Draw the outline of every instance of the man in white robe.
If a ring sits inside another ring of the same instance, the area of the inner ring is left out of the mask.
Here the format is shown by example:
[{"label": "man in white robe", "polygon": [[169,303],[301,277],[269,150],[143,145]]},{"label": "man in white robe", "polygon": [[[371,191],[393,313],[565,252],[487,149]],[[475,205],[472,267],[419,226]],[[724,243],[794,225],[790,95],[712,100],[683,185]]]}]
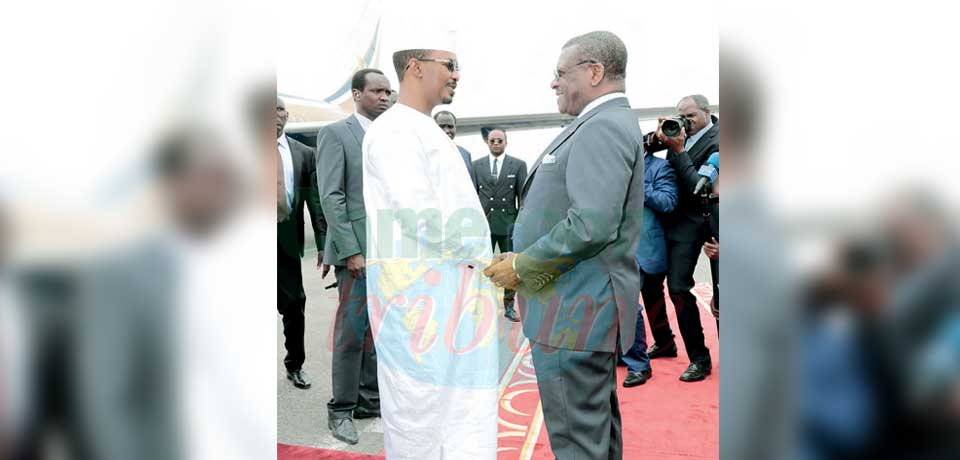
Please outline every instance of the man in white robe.
[{"label": "man in white robe", "polygon": [[498,299],[503,295],[479,271],[492,259],[487,222],[457,148],[430,116],[435,105],[451,103],[459,77],[459,67],[450,46],[427,44],[395,52],[393,59],[400,81],[400,101],[371,124],[363,142],[364,199],[368,218],[367,273],[368,305],[374,342],[376,347],[386,459],[495,459],[497,451],[498,365],[497,341]]}]

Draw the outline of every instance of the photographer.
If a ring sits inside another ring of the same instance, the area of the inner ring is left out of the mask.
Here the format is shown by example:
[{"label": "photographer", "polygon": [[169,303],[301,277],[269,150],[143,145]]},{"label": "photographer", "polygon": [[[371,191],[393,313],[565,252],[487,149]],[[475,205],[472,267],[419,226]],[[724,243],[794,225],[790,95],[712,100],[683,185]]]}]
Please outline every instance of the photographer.
[{"label": "photographer", "polygon": [[[656,136],[646,136],[645,147],[650,151],[668,149],[667,159],[676,172],[679,192],[678,203],[673,213],[664,217],[663,222],[667,239],[669,262],[667,281],[670,297],[676,309],[678,324],[691,364],[679,379],[689,382],[702,380],[711,373],[712,364],[709,351],[705,345],[699,310],[691,290],[694,286],[693,275],[702,247],[711,237],[710,225],[705,222],[703,199],[693,193],[699,178],[696,170],[705,163],[711,154],[719,151],[719,119],[710,113],[708,100],[703,95],[693,95],[682,98],[677,107],[678,117],[670,119],[661,118]],[[649,352],[650,359],[677,355],[677,349],[662,301],[648,307],[649,320],[655,341]],[[718,261],[711,261],[711,273],[714,280],[718,280]]]}]

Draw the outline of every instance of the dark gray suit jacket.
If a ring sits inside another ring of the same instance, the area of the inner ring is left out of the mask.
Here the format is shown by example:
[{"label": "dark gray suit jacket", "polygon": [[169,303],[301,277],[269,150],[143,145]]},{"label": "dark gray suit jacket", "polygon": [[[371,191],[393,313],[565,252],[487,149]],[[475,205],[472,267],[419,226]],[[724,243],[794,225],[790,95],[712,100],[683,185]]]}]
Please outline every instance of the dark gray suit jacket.
[{"label": "dark gray suit jacket", "polygon": [[318,133],[317,150],[317,171],[321,203],[329,228],[324,255],[324,263],[335,265],[346,265],[345,259],[356,254],[365,254],[366,246],[366,215],[363,197],[362,162],[362,146],[364,132],[355,116],[351,116],[326,126]]},{"label": "dark gray suit jacket", "polygon": [[512,227],[516,219],[519,206],[519,191],[527,176],[526,162],[503,153],[497,179],[491,175],[491,157],[488,155],[473,162],[473,167],[477,175],[477,189],[481,204],[487,217],[492,235],[512,235]]},{"label": "dark gray suit jacket", "polygon": [[644,170],[642,137],[637,120],[626,98],[617,98],[604,103],[574,121],[548,147],[533,166],[521,190],[521,205],[513,239],[517,271],[523,282],[518,290],[524,331],[531,341],[552,347],[580,351],[615,352],[618,332],[622,349],[629,349],[633,344],[641,279],[634,257],[640,235],[644,202]]}]

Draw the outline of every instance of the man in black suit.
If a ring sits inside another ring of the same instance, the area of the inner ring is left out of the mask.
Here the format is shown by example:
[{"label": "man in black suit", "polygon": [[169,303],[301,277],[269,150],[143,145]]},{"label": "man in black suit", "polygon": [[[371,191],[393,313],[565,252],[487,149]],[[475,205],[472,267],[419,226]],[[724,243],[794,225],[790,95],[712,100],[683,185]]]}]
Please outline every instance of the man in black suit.
[{"label": "man in black suit", "polygon": [[[520,202],[519,192],[527,177],[527,167],[524,161],[505,154],[507,139],[505,131],[499,128],[493,128],[484,136],[491,154],[472,163],[477,175],[477,189],[480,200],[490,226],[492,244],[494,251],[499,246],[500,252],[505,254],[512,251],[512,241],[513,227],[517,217]],[[514,307],[515,291],[505,290],[504,297],[505,317],[513,322],[519,322],[519,317]]]},{"label": "man in black suit", "polygon": [[[699,308],[691,290],[694,286],[693,276],[700,252],[710,233],[709,224],[704,220],[702,200],[692,193],[699,179],[697,170],[713,152],[719,152],[719,119],[710,113],[708,100],[703,95],[692,95],[682,98],[677,107],[678,115],[689,121],[690,130],[674,137],[667,137],[659,129],[655,139],[650,138],[647,147],[652,151],[668,148],[667,159],[676,171],[678,182],[678,202],[673,213],[665,216],[663,220],[668,245],[669,265],[667,276],[668,291],[676,310],[681,335],[691,364],[680,377],[681,381],[690,382],[704,380],[711,372],[712,364],[709,349],[705,346]],[[644,299],[655,299],[648,302],[648,316],[655,342],[648,352],[651,359],[677,356],[677,348],[667,318],[662,286],[650,285],[643,293]],[[718,263],[711,261],[712,279],[717,279]]]},{"label": "man in black suit", "polygon": [[[455,138],[457,121],[455,115],[448,111],[439,111],[433,116],[438,125],[448,136],[452,140]],[[457,145],[460,154],[463,159],[475,190],[478,183],[475,169],[473,166],[471,153],[461,146]]]},{"label": "man in black suit", "polygon": [[278,221],[277,226],[278,256],[278,293],[277,308],[282,317],[287,354],[284,360],[288,378],[297,388],[306,389],[312,386],[302,367],[305,360],[304,339],[306,297],[303,286],[300,260],[304,247],[304,204],[309,209],[318,251],[317,267],[322,265],[326,226],[316,187],[316,164],[313,150],[299,142],[285,135],[283,131],[288,118],[284,102],[278,96],[276,109],[277,153],[278,157],[277,192]]}]

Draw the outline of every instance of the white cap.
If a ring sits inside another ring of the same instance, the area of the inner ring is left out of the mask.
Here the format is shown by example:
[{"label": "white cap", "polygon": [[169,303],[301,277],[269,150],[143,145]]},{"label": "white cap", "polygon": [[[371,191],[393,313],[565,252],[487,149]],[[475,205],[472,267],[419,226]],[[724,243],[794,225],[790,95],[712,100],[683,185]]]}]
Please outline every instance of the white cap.
[{"label": "white cap", "polygon": [[436,50],[456,53],[457,30],[447,20],[446,25],[443,21],[439,22],[423,22],[419,21],[398,31],[398,38],[394,41],[393,52],[412,49]]}]

